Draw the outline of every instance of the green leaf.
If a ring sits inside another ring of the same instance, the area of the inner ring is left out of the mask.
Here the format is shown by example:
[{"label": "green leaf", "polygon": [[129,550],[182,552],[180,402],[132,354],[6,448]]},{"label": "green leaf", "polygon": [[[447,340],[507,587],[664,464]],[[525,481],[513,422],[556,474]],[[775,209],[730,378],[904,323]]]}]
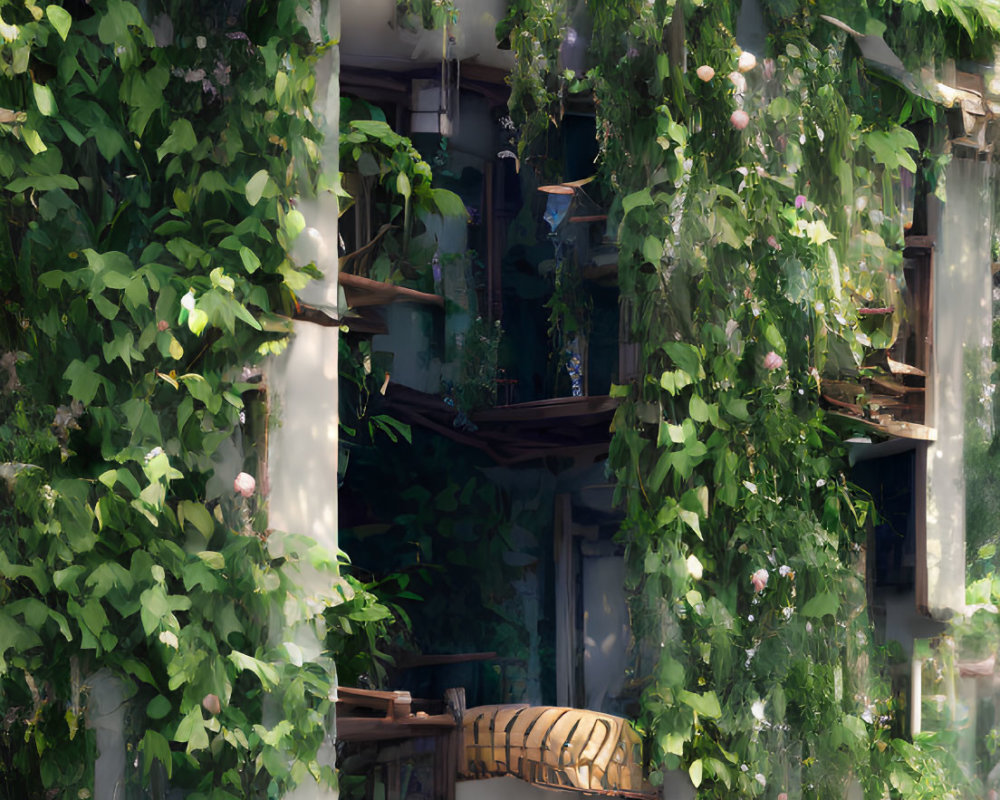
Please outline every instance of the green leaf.
[{"label": "green leaf", "polygon": [[244,267],[249,274],[254,273],[261,265],[261,261],[254,252],[245,246],[239,246],[239,254]]},{"label": "green leaf", "polygon": [[647,262],[655,265],[659,264],[663,254],[663,244],[660,239],[649,234],[644,240],[642,252]]},{"label": "green leaf", "polygon": [[701,759],[696,759],[691,764],[688,771],[689,771],[690,780],[695,788],[699,787],[702,781],[703,775],[703,765]]},{"label": "green leaf", "polygon": [[190,311],[187,322],[188,327],[197,337],[201,334],[208,322],[208,316],[205,311],[197,308]]},{"label": "green leaf", "polygon": [[93,370],[99,362],[97,355],[91,355],[85,363],[75,358],[65,370],[62,377],[70,381],[69,395],[88,406],[94,398],[101,383],[101,376]]},{"label": "green leaf", "polygon": [[269,688],[277,685],[280,680],[277,670],[271,665],[236,650],[233,650],[228,657],[231,662],[239,669],[253,672],[260,680],[264,688]]},{"label": "green leaf", "polygon": [[721,708],[717,697],[714,691],[710,691],[703,694],[698,694],[690,692],[686,690],[681,690],[678,694],[678,699],[689,706],[702,716],[710,718],[719,718],[722,714]]},{"label": "green leaf", "polygon": [[701,397],[696,394],[692,394],[689,403],[689,414],[691,418],[698,422],[706,422],[709,418],[709,407]]},{"label": "green leaf", "polygon": [[284,226],[286,231],[289,242],[294,241],[306,227],[306,222],[302,213],[296,209],[292,209],[286,214]]},{"label": "green leaf", "polygon": [[432,198],[440,213],[445,216],[463,217],[467,217],[467,213],[465,205],[459,196],[453,192],[443,189],[436,188],[431,190]]},{"label": "green leaf", "polygon": [[165,769],[168,779],[172,777],[172,765],[173,761],[169,743],[163,735],[153,729],[147,729],[138,747],[144,758],[143,775],[147,777],[154,761],[161,763]]},{"label": "green leaf", "polygon": [[247,182],[245,189],[245,193],[247,200],[251,206],[256,206],[260,199],[270,179],[267,170],[263,169],[255,173]]},{"label": "green leaf", "polygon": [[411,194],[411,185],[408,177],[405,172],[400,171],[397,176],[397,180],[396,184],[397,192],[405,198],[409,198]]},{"label": "green leaf", "polygon": [[147,717],[154,720],[161,719],[170,713],[172,707],[168,698],[161,694],[156,696],[147,704],[146,713]]},{"label": "green leaf", "polygon": [[45,116],[53,116],[58,110],[54,95],[47,85],[33,83],[32,85],[35,102],[40,113]]},{"label": "green leaf", "polygon": [[33,128],[23,127],[21,133],[25,142],[31,151],[36,155],[47,150],[47,148],[37,132]]},{"label": "green leaf", "polygon": [[650,192],[648,188],[644,188],[636,192],[630,194],[625,197],[622,202],[623,210],[623,217],[627,215],[634,208],[645,206],[652,205],[653,201]]},{"label": "green leaf", "polygon": [[225,559],[222,553],[214,551],[200,551],[196,556],[211,569],[216,570],[221,570],[225,568]]},{"label": "green leaf", "polygon": [[45,10],[49,20],[63,41],[66,41],[72,22],[72,18],[70,14],[60,6],[53,4],[49,4]]},{"label": "green leaf", "polygon": [[692,529],[699,539],[703,538],[700,528],[700,522],[699,515],[695,512],[683,509],[678,509],[678,516]]},{"label": "green leaf", "polygon": [[829,592],[825,592],[814,596],[802,606],[802,614],[807,617],[818,618],[828,614],[832,615],[836,615],[840,605],[839,600],[835,594]]},{"label": "green leaf", "polygon": [[171,125],[169,134],[157,151],[158,161],[162,161],[167,154],[180,154],[194,149],[197,144],[197,138],[192,125],[187,119],[181,118],[174,121]]}]

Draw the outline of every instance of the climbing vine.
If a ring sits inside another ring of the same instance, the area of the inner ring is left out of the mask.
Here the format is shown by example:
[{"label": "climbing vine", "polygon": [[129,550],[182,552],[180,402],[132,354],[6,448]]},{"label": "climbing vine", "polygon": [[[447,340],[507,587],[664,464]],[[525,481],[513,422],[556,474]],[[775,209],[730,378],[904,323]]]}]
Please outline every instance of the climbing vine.
[{"label": "climbing vine", "polygon": [[[326,734],[333,669],[328,653],[305,653],[281,631],[315,625],[326,609],[355,593],[336,577],[336,557],[303,538],[268,531],[260,442],[266,398],[257,362],[285,347],[296,295],[317,272],[314,265],[295,265],[287,253],[306,223],[292,198],[314,194],[322,176],[320,118],[314,107],[317,61],[329,46],[321,18],[306,1],[130,4],[124,0],[54,3],[17,0],[0,6],[0,290],[0,360],[5,368],[0,403],[0,795],[87,797],[93,788],[92,693],[96,684],[114,680],[127,707],[128,783],[183,788],[194,798],[273,797],[305,779],[333,782],[333,770],[316,756]],[[297,574],[314,569],[329,573],[330,590],[306,598]],[[243,467],[227,474],[225,451]]]},{"label": "climbing vine", "polygon": [[[883,31],[902,17],[945,47],[944,31],[957,24],[980,46],[997,38],[993,11],[970,3],[764,4],[769,28],[767,52],[747,54],[735,42],[737,3],[657,1],[589,4],[594,24],[589,82],[597,114],[601,177],[617,196],[620,291],[631,312],[633,340],[642,343],[641,375],[633,384],[613,389],[620,399],[610,457],[627,517],[623,526],[635,643],[633,681],[642,688],[639,724],[649,741],[654,781],[666,770],[683,769],[703,797],[784,797],[797,784],[805,797],[842,797],[849,781],[858,780],[868,797],[975,796],[977,790],[934,736],[901,740],[882,657],[874,657],[864,594],[862,548],[870,504],[847,482],[842,432],[833,430],[818,401],[823,379],[859,365],[872,348],[887,347],[888,334],[861,323],[858,303],[888,302],[901,270],[902,226],[894,199],[900,167],[915,173],[925,161],[906,123],[937,119],[938,109],[868,71],[852,42],[819,15],[831,14],[861,30]],[[512,117],[558,122],[540,91],[558,78],[539,59],[556,49],[566,27],[559,28],[515,74],[532,73],[532,93],[512,91]],[[518,3],[521,20],[555,13],[550,2]],[[515,21],[510,42],[535,35]]]}]

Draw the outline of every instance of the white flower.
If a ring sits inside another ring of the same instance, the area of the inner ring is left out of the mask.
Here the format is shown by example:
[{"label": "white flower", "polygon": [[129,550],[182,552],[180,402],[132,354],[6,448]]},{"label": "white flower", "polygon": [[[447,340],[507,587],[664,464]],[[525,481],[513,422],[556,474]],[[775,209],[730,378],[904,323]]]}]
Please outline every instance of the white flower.
[{"label": "white flower", "polygon": [[759,699],[752,703],[751,708],[752,716],[757,720],[762,722],[765,721],[765,703]]},{"label": "white flower", "polygon": [[765,776],[761,773],[756,773],[755,778],[762,787],[766,787],[766,780]]},{"label": "white flower", "polygon": [[743,480],[743,484],[747,490],[756,495],[758,490],[756,485],[749,481]]},{"label": "white flower", "polygon": [[748,620],[749,622],[753,622],[755,621],[755,617],[753,614],[749,614],[748,616]]},{"label": "white flower", "polygon": [[196,36],[196,45],[198,49],[205,49],[207,45],[206,37],[202,36]]},{"label": "white flower", "polygon": [[195,296],[193,290],[190,290],[181,298],[181,306],[189,311],[195,310]]},{"label": "white flower", "polygon": [[826,480],[824,479],[818,479],[815,484],[817,488],[820,488],[826,485]]},{"label": "white flower", "polygon": [[162,631],[159,635],[159,641],[164,644],[175,649],[178,647],[178,637],[171,631]]},{"label": "white flower", "polygon": [[788,565],[782,565],[778,570],[780,577],[786,577],[793,572]]},{"label": "white flower", "polygon": [[256,483],[254,477],[244,472],[240,472],[236,477],[234,481],[234,491],[246,498],[250,497],[254,494],[256,487]]},{"label": "white flower", "polygon": [[162,447],[156,446],[145,455],[144,459],[147,463],[164,452]]},{"label": "white flower", "polygon": [[696,580],[700,580],[703,575],[703,566],[697,557],[693,554],[687,558],[686,563],[687,569],[690,575]]},{"label": "white flower", "polygon": [[19,37],[20,33],[18,26],[7,24],[0,16],[0,37],[2,37],[4,41],[9,43],[14,41]]},{"label": "white flower", "polygon": [[738,68],[741,73],[747,72],[755,68],[757,64],[755,56],[749,52],[745,51],[740,54],[738,61]]}]

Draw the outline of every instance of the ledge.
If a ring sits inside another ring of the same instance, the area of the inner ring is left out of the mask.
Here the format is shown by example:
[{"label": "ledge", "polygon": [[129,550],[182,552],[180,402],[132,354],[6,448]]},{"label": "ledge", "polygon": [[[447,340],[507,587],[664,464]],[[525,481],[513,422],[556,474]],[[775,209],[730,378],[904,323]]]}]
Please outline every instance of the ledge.
[{"label": "ledge", "polygon": [[340,272],[338,276],[339,285],[344,288],[349,307],[356,308],[385,305],[395,302],[412,302],[444,308],[444,298],[439,295],[431,294],[392,284],[376,281],[349,273]]}]

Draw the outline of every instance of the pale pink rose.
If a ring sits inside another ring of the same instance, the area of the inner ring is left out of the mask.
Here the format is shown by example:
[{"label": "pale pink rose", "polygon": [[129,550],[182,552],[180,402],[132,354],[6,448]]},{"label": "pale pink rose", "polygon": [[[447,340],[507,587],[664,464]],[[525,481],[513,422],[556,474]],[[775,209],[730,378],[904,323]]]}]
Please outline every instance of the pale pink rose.
[{"label": "pale pink rose", "polygon": [[777,795],[777,800],[788,800],[788,795],[786,792],[782,792]]},{"label": "pale pink rose", "polygon": [[767,570],[762,568],[753,573],[750,580],[754,588],[754,591],[759,593],[763,591],[767,584],[769,575]]},{"label": "pale pink rose", "polygon": [[745,77],[739,71],[733,71],[728,76],[734,87],[736,93],[741,94],[745,93],[747,86]]},{"label": "pale pink rose", "polygon": [[745,129],[749,123],[749,115],[744,110],[735,110],[731,116],[730,121],[734,128],[741,130]]},{"label": "pale pink rose", "polygon": [[256,482],[253,476],[244,472],[240,472],[236,477],[234,481],[234,491],[246,498],[250,497],[254,494],[256,487]]},{"label": "pale pink rose", "polygon": [[767,239],[767,244],[772,248],[776,250],[781,250],[781,246],[774,235],[770,235]]},{"label": "pale pink rose", "polygon": [[170,327],[168,321],[162,319],[158,321],[157,327],[160,332],[166,331]]},{"label": "pale pink rose", "polygon": [[216,695],[211,693],[204,696],[202,701],[202,705],[206,711],[213,715],[218,715],[221,710],[221,703],[219,697]]},{"label": "pale pink rose", "polygon": [[763,363],[764,367],[769,370],[775,370],[781,368],[783,365],[783,358],[773,351],[770,351],[765,357]]},{"label": "pale pink rose", "polygon": [[757,61],[754,55],[749,52],[745,51],[740,54],[738,61],[738,67],[739,71],[744,73],[750,71],[756,67]]},{"label": "pale pink rose", "polygon": [[696,71],[697,77],[704,82],[711,81],[715,74],[715,70],[709,65],[703,65],[698,67]]}]

